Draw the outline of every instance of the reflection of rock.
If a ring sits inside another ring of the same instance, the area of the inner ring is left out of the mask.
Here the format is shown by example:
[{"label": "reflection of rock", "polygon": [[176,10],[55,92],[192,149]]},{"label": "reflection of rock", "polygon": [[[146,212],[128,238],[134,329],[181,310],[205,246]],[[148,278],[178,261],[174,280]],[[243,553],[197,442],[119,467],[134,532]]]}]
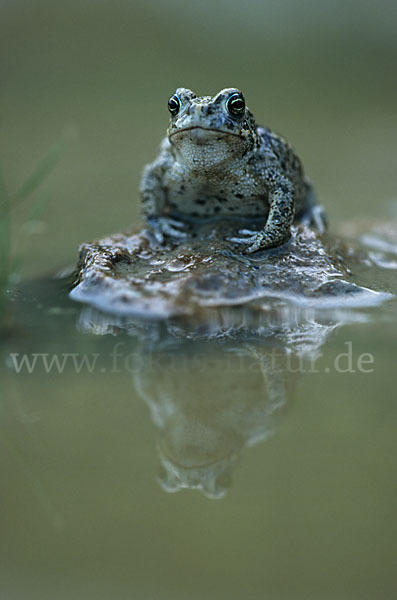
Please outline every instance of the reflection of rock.
[{"label": "reflection of rock", "polygon": [[285,359],[283,355],[260,350],[249,344],[211,352],[207,346],[197,353],[171,352],[157,352],[142,355],[139,368],[134,377],[135,388],[148,405],[154,421],[160,430],[159,453],[162,467],[160,477],[162,488],[171,492],[186,488],[201,489],[208,497],[217,498],[224,496],[231,482],[231,471],[245,447],[263,441],[272,431],[274,414],[287,402]]},{"label": "reflection of rock", "polygon": [[303,226],[293,227],[290,242],[276,249],[259,252],[248,257],[233,248],[227,239],[236,233],[236,224],[222,223],[201,225],[195,236],[182,243],[160,246],[155,243],[147,230],[128,235],[118,234],[95,243],[82,245],[77,273],[77,284],[70,294],[72,298],[113,314],[151,318],[163,318],[173,316],[189,316],[199,320],[208,309],[242,305],[249,306],[254,310],[262,310],[274,298],[283,300],[298,307],[332,307],[344,305],[369,305],[383,300],[386,296],[358,286],[349,280],[349,270],[342,258],[342,245],[336,240],[322,237]]}]

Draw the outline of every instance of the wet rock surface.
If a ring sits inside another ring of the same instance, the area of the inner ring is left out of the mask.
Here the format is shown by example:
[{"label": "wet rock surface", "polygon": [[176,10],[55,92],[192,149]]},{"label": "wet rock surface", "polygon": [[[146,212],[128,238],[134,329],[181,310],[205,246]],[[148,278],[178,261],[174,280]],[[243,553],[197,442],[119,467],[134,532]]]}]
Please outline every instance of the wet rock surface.
[{"label": "wet rock surface", "polygon": [[385,295],[359,286],[353,280],[349,265],[360,260],[360,249],[329,235],[320,235],[305,226],[293,227],[290,241],[280,247],[247,256],[242,253],[241,247],[227,240],[236,233],[236,226],[224,222],[203,225],[182,242],[169,241],[160,245],[148,228],[133,232],[116,234],[95,242],[81,245],[76,274],[76,284],[70,294],[73,299],[90,305],[104,312],[117,315],[149,318],[198,317],[212,309],[231,307],[249,307],[256,310],[263,308],[271,300],[277,299],[296,306],[322,308],[339,306],[370,305],[383,300]]}]

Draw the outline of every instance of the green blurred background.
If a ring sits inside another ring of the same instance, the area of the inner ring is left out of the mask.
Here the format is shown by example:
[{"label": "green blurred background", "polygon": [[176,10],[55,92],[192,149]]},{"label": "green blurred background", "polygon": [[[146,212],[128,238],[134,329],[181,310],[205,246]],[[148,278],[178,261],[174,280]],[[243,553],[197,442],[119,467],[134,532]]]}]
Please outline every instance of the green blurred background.
[{"label": "green blurred background", "polygon": [[[26,231],[35,232],[23,261],[23,274],[28,277],[49,272],[75,260],[79,243],[128,227],[139,218],[138,185],[143,165],[153,158],[168,123],[167,98],[178,85],[189,87],[201,94],[211,94],[226,86],[241,87],[258,122],[272,127],[294,144],[328,211],[331,223],[360,215],[396,214],[393,202],[396,198],[397,78],[397,5],[395,1],[290,0],[197,2],[142,0],[0,1],[0,160],[11,191],[30,173],[51,144],[66,132],[72,140],[64,157],[36,195],[14,213],[14,244],[19,245]],[[28,224],[34,204],[45,202],[45,209]]]}]

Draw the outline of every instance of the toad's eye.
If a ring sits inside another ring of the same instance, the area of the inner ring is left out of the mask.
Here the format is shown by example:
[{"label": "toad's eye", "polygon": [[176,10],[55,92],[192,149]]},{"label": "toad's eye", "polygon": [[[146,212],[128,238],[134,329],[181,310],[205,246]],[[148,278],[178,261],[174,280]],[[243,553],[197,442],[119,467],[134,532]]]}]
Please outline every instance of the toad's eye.
[{"label": "toad's eye", "polygon": [[181,103],[180,99],[177,94],[175,94],[169,99],[168,104],[168,109],[172,116],[176,116],[178,113],[181,107]]},{"label": "toad's eye", "polygon": [[233,93],[227,101],[226,106],[228,111],[231,115],[235,117],[242,116],[245,110],[245,101],[243,95],[240,93]]}]

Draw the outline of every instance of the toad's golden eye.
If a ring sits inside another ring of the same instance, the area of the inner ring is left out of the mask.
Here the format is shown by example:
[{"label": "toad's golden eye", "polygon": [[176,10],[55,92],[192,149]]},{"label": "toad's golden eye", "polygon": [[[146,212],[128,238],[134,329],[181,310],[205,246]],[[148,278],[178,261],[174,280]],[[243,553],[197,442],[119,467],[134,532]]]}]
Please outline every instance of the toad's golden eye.
[{"label": "toad's golden eye", "polygon": [[176,116],[178,113],[181,107],[181,102],[179,97],[176,93],[169,99],[168,104],[168,109],[172,116]]},{"label": "toad's golden eye", "polygon": [[229,113],[234,117],[238,117],[243,115],[245,111],[245,101],[243,95],[240,93],[233,93],[227,101],[226,106]]}]

